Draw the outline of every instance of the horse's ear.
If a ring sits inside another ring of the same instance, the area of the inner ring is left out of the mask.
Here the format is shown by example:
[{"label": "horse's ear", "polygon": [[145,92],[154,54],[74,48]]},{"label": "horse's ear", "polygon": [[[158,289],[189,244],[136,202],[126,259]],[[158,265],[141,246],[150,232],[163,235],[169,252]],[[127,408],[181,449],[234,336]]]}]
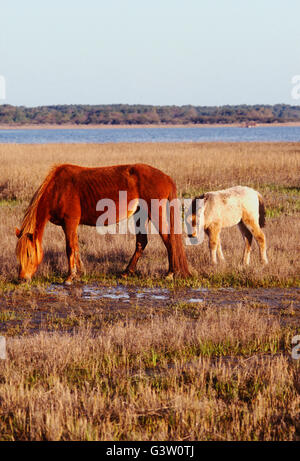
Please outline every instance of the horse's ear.
[{"label": "horse's ear", "polygon": [[15,228],[15,233],[18,239],[20,237],[21,231],[17,228]]},{"label": "horse's ear", "polygon": [[31,233],[27,233],[26,235],[28,239],[32,242],[33,242],[33,234]]}]

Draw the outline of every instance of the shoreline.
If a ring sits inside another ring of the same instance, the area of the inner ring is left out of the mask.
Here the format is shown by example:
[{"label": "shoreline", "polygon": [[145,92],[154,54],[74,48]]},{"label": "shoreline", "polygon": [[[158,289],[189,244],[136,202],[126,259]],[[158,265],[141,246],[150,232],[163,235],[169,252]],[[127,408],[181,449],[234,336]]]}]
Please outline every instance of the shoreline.
[{"label": "shoreline", "polygon": [[[226,124],[219,124],[177,124],[176,125],[170,124],[136,124],[128,125],[124,124],[120,125],[107,125],[103,124],[77,125],[67,124],[63,125],[49,124],[41,124],[33,125],[35,124],[21,125],[10,125],[0,124],[0,130],[35,130],[64,129],[72,130],[81,129],[112,129],[110,130],[119,129],[134,129],[138,128],[143,129],[151,129],[155,128],[159,129],[164,128],[215,128],[219,127],[221,128],[230,127],[228,128],[237,127],[245,128],[247,127],[240,123]],[[276,123],[259,123],[254,126],[250,126],[247,128],[270,127],[300,127],[300,121],[298,122]]]}]

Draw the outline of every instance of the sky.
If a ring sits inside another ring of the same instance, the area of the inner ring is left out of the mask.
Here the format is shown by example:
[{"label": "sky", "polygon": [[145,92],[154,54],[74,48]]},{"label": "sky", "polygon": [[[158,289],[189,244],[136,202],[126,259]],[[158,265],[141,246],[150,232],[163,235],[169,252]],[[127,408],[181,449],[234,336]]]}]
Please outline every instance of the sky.
[{"label": "sky", "polygon": [[31,106],[62,104],[122,104],[181,105],[269,104],[284,103],[296,105],[300,102],[292,98],[292,78],[300,73],[300,0],[87,0],[83,1],[75,0],[0,0],[0,83],[5,80],[5,98],[0,103]]}]

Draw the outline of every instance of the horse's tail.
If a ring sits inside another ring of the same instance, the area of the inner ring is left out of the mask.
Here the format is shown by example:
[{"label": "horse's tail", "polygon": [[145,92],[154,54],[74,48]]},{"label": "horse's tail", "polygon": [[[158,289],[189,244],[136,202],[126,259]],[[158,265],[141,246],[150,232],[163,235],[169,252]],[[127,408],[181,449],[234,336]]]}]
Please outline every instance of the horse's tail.
[{"label": "horse's tail", "polygon": [[261,228],[265,227],[266,223],[266,221],[265,216],[266,218],[266,212],[264,202],[262,197],[259,193],[258,195],[259,203],[259,224]]},{"label": "horse's tail", "polygon": [[[187,277],[191,275],[189,270],[185,252],[183,245],[182,238],[182,232],[178,233],[177,234],[176,230],[182,230],[181,216],[181,212],[176,213],[173,206],[170,207],[170,241],[173,249],[172,254],[173,261],[172,262],[172,266],[175,273],[179,274],[183,277]],[[168,198],[169,202],[173,200],[177,200],[178,198],[175,184],[173,183],[171,191]],[[180,222],[176,222],[177,219]]]}]

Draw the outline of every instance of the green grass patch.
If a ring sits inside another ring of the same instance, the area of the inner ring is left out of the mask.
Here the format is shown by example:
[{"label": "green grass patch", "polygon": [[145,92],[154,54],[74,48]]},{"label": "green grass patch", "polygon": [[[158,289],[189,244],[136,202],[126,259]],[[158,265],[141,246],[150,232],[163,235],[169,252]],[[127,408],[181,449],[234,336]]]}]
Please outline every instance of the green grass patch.
[{"label": "green grass patch", "polygon": [[[224,273],[220,272],[216,272],[206,273],[202,275],[190,277],[186,279],[180,278],[175,278],[171,280],[159,277],[152,277],[130,276],[125,279],[117,274],[92,274],[81,277],[73,283],[73,287],[83,284],[96,283],[106,286],[112,286],[121,285],[130,287],[153,288],[166,288],[171,290],[178,288],[241,288],[268,288],[278,287],[282,288],[295,287],[300,287],[300,277],[279,278],[273,275],[257,278],[245,270],[237,271],[233,270]],[[31,293],[32,289],[45,289],[51,285],[63,285],[65,277],[54,275],[49,277],[37,276],[30,282],[20,283],[15,279],[8,281],[0,281],[0,292],[4,293],[15,292],[21,292],[25,295]]]},{"label": "green grass patch", "polygon": [[298,196],[299,196],[300,199],[300,187],[296,186],[290,186],[275,184],[267,184],[259,186],[258,185],[259,190],[263,191],[280,193],[289,195]]},{"label": "green grass patch", "polygon": [[7,207],[12,208],[17,206],[21,204],[22,203],[21,200],[17,199],[0,199],[0,207]]}]

